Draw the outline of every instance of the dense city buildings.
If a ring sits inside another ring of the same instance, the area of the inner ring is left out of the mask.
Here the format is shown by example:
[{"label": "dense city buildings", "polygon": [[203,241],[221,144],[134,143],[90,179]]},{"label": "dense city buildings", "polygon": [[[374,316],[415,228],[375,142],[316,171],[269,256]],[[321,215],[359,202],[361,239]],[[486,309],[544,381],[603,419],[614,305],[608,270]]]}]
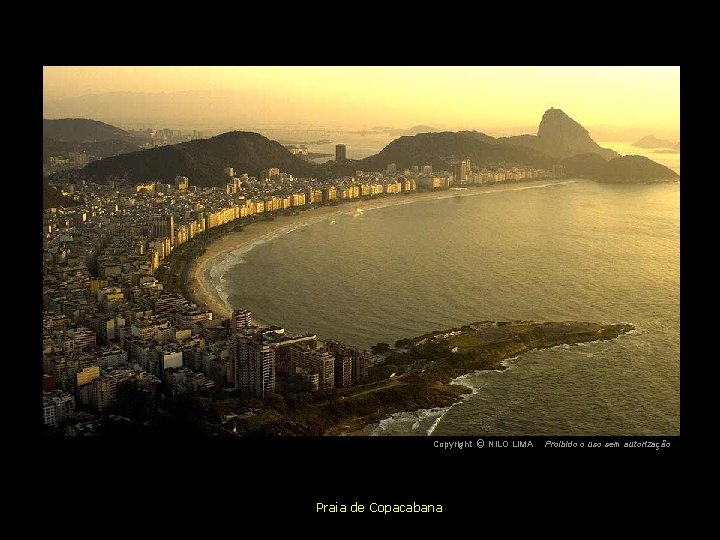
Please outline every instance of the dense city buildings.
[{"label": "dense city buildings", "polygon": [[[395,163],[389,163],[384,171],[356,171],[354,175],[323,181],[312,178],[299,178],[271,166],[256,177],[226,167],[220,186],[203,189],[193,185],[191,177],[177,176],[168,184],[149,179],[133,185],[119,180],[100,185],[82,182],[59,185],[64,195],[82,194],[83,204],[70,208],[49,208],[43,216],[43,424],[52,432],[77,435],[100,432],[112,416],[145,427],[158,421],[159,405],[229,391],[235,400],[265,400],[277,393],[296,391],[300,381],[303,392],[318,395],[366,383],[373,356],[366,349],[332,340],[322,341],[313,333],[292,334],[279,327],[258,327],[247,309],[236,309],[228,321],[179,293],[184,277],[163,273],[172,252],[226,224],[249,224],[264,217],[353,200],[406,196],[414,192],[563,175],[562,169],[556,166],[552,171],[513,166],[474,168],[467,159],[454,164],[451,171],[434,170],[431,165],[419,164],[399,172]],[[336,159],[346,160],[344,145],[336,146]]]}]

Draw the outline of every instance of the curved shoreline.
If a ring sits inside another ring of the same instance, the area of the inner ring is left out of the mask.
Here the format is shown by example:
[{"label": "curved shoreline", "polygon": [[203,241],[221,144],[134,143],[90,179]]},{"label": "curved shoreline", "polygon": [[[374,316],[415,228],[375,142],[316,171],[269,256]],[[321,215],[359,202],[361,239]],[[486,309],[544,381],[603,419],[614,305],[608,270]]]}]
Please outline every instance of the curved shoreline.
[{"label": "curved shoreline", "polygon": [[[215,265],[230,253],[237,252],[243,254],[260,245],[300,228],[344,214],[353,214],[359,209],[365,211],[412,203],[456,197],[474,196],[499,192],[539,188],[555,185],[563,185],[579,181],[574,179],[553,180],[549,179],[538,179],[521,182],[505,183],[486,186],[469,187],[466,191],[443,191],[393,195],[379,199],[353,200],[333,206],[322,206],[309,208],[297,215],[284,216],[275,214],[273,221],[258,221],[244,225],[244,230],[228,233],[205,246],[205,252],[190,261],[184,263],[183,289],[186,297],[198,305],[204,305],[223,318],[230,318],[233,309],[221,295],[210,273]],[[253,319],[261,326],[270,326],[272,321],[263,321],[261,314],[253,313]]]}]

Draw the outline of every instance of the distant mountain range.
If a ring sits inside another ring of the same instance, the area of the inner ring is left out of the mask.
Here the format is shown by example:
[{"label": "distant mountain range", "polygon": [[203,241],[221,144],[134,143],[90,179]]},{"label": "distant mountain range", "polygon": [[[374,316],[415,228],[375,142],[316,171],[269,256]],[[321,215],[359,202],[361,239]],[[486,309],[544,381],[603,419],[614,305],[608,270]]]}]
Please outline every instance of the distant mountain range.
[{"label": "distant mountain range", "polygon": [[66,118],[64,119],[43,119],[43,137],[51,138],[59,141],[74,142],[92,142],[112,140],[126,140],[132,137],[130,133],[122,129],[99,121],[88,119],[78,119]]},{"label": "distant mountain range", "polygon": [[99,121],[87,119],[43,119],[43,161],[52,156],[66,157],[71,152],[84,152],[102,158],[140,150],[141,141],[125,130]]},{"label": "distant mountain range", "polygon": [[554,164],[565,164],[568,174],[610,182],[642,182],[678,179],[675,172],[646,158],[635,156],[620,157],[616,152],[599,147],[583,127],[559,109],[549,109],[543,116],[536,136],[531,135],[497,138],[475,131],[423,133],[399,137],[378,153],[365,159],[336,163],[313,164],[294,156],[279,143],[256,133],[236,131],[223,134],[212,138],[124,154],[90,163],[81,173],[88,179],[101,182],[110,177],[123,177],[136,182],[152,180],[169,181],[177,175],[187,175],[194,184],[202,186],[221,185],[224,181],[223,168],[228,167],[255,175],[266,168],[277,167],[296,176],[315,177],[323,179],[354,174],[355,170],[384,170],[389,163],[395,163],[400,170],[415,165],[431,164],[435,169],[447,169],[457,160],[468,158],[477,166],[513,165],[549,168]]},{"label": "distant mountain range", "polygon": [[673,141],[665,139],[658,139],[652,134],[644,137],[632,144],[635,147],[647,149],[669,149],[673,151],[680,152],[680,141]]},{"label": "distant mountain range", "polygon": [[391,136],[416,135],[417,134],[424,133],[439,132],[439,129],[425,125],[417,125],[406,129],[404,128],[396,128],[384,126],[376,126],[368,130],[367,129],[351,132],[354,133],[363,135],[374,134],[387,134]]}]

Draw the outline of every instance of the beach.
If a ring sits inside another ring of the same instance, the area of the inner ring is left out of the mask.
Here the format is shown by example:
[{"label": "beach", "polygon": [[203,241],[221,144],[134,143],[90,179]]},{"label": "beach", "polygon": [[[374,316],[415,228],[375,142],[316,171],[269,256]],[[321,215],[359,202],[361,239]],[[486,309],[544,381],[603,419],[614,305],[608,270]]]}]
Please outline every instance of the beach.
[{"label": "beach", "polygon": [[[187,271],[187,281],[184,288],[187,296],[198,305],[206,306],[222,318],[230,318],[233,309],[241,306],[230,306],[217,286],[224,271],[235,263],[227,258],[232,253],[239,257],[256,246],[265,243],[299,228],[323,221],[329,221],[342,214],[353,214],[369,210],[444,198],[471,196],[502,190],[513,189],[518,190],[570,182],[574,180],[556,180],[540,179],[519,183],[505,183],[488,186],[472,187],[466,190],[416,193],[405,195],[399,194],[376,199],[356,200],[332,206],[313,207],[295,215],[275,215],[273,220],[252,222],[244,226],[243,231],[231,232],[208,244],[204,253],[192,260]],[[253,321],[262,326],[270,326],[273,321],[264,321],[253,312]]]},{"label": "beach", "polygon": [[[234,306],[229,306],[214,285],[215,280],[211,273],[214,267],[232,252],[245,252],[254,247],[297,229],[348,212],[354,212],[363,207],[363,202],[358,202],[357,206],[345,205],[322,207],[308,210],[298,215],[281,216],[275,215],[273,221],[259,221],[250,223],[244,227],[243,231],[231,232],[206,246],[205,252],[190,262],[186,291],[191,300],[197,304],[206,306],[222,318],[230,318]],[[259,320],[254,313],[253,321],[262,326],[269,326],[271,322]]]}]

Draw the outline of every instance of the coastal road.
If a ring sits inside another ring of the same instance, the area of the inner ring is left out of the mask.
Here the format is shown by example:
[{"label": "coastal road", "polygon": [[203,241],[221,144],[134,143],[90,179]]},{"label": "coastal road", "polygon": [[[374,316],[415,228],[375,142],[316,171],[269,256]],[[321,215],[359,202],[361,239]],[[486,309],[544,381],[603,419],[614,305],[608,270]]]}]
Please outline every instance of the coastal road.
[{"label": "coastal road", "polygon": [[405,375],[401,375],[385,382],[373,388],[368,389],[354,394],[345,398],[347,400],[351,400],[357,397],[367,394],[376,392],[390,388],[406,385],[407,383],[398,379]]}]

